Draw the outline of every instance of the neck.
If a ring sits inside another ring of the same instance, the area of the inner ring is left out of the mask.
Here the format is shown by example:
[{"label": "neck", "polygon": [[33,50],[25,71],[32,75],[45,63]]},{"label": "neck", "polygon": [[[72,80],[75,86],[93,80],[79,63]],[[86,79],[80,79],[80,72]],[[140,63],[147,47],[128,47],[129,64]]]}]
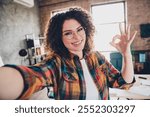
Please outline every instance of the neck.
[{"label": "neck", "polygon": [[83,59],[83,52],[82,51],[80,52],[75,51],[77,52],[73,51],[72,51],[70,52],[78,56],[80,58],[78,59]]}]

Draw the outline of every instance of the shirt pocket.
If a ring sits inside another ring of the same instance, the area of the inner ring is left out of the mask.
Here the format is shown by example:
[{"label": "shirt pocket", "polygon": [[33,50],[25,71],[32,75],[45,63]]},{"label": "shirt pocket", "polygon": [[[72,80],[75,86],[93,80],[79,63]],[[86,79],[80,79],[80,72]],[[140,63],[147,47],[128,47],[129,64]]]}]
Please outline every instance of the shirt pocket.
[{"label": "shirt pocket", "polygon": [[[78,81],[78,75],[75,69],[73,68],[69,68],[68,70],[64,71],[62,71],[62,77],[65,81],[72,82]],[[70,71],[70,69],[71,69],[71,70]]]}]

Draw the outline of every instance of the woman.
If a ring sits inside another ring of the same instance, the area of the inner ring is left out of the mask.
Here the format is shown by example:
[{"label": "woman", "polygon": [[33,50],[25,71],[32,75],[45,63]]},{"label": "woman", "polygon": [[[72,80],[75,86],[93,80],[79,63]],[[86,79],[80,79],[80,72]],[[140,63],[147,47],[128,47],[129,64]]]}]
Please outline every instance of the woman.
[{"label": "woman", "polygon": [[[0,99],[29,99],[34,93],[39,91],[47,86],[48,92],[48,97],[56,99],[78,99],[82,100],[87,99],[103,99],[105,100],[110,99],[109,94],[109,87],[124,88],[122,87],[130,86],[133,82],[133,71],[132,58],[130,48],[130,46],[136,34],[136,31],[131,37],[130,30],[130,24],[124,33],[120,27],[121,35],[116,35],[113,39],[111,43],[112,46],[116,47],[123,57],[123,64],[121,73],[117,70],[107,61],[103,55],[96,51],[92,51],[93,45],[93,37],[95,29],[92,23],[90,15],[87,12],[80,8],[74,8],[64,13],[58,14],[50,19],[49,24],[47,31],[47,45],[50,49],[50,53],[48,59],[40,64],[33,66],[28,67],[24,66],[6,65],[0,68]],[[119,42],[115,43],[117,39]]]}]

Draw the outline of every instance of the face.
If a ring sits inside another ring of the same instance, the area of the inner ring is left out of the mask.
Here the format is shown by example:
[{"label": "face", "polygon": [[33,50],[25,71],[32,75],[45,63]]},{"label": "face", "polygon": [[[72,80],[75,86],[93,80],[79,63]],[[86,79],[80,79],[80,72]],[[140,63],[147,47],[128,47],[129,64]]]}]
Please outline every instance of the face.
[{"label": "face", "polygon": [[66,20],[63,25],[62,32],[62,40],[66,48],[71,52],[75,54],[80,55],[82,54],[82,49],[83,51],[86,39],[86,36],[84,28],[82,27],[80,23],[73,19],[68,19],[70,20]]}]

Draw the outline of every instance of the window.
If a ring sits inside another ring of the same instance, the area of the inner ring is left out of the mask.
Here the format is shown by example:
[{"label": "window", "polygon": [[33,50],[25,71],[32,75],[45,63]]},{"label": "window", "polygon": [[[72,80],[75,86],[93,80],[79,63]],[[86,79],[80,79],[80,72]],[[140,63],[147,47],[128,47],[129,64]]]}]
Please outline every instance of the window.
[{"label": "window", "polygon": [[54,10],[51,12],[51,16],[53,16],[59,13],[67,12],[66,11],[70,8],[65,8],[61,9]]},{"label": "window", "polygon": [[94,39],[95,49],[96,50],[101,51],[106,57],[109,61],[110,57],[109,56],[110,52],[117,51],[117,50],[108,43],[111,42],[114,35],[115,36],[116,34],[120,34],[119,27],[119,23],[125,24],[126,20],[125,15],[125,2],[117,2],[113,3],[103,4],[96,5],[92,5],[91,8],[92,15],[94,22],[95,27],[96,25],[96,34]]}]

